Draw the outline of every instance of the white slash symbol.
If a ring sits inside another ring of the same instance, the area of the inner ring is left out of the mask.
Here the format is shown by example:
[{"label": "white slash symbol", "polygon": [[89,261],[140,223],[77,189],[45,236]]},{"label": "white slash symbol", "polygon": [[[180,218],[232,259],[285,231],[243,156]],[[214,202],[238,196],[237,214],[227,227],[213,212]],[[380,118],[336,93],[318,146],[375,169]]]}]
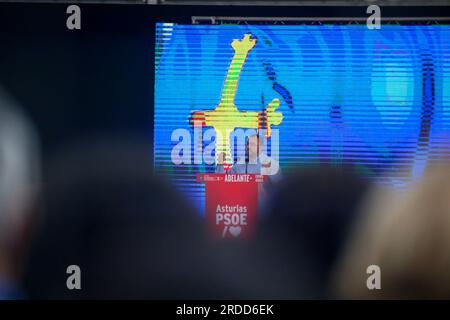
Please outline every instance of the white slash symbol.
[{"label": "white slash symbol", "polygon": [[228,226],[225,226],[222,234],[222,238],[224,238],[228,230]]}]

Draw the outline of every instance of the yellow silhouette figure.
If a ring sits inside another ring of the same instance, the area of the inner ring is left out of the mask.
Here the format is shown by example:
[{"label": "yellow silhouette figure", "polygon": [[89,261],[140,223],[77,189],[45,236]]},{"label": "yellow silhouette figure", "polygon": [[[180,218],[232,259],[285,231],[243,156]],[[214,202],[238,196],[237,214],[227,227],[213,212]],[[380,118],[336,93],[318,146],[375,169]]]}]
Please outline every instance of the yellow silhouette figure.
[{"label": "yellow silhouette figure", "polygon": [[205,126],[210,126],[214,127],[216,134],[216,163],[220,162],[218,156],[225,154],[225,164],[231,164],[230,139],[230,134],[237,128],[252,128],[257,129],[265,127],[267,130],[266,136],[271,137],[271,125],[278,125],[283,121],[283,116],[281,112],[274,112],[280,106],[280,100],[276,97],[268,104],[265,110],[259,112],[255,111],[240,111],[234,103],[236,92],[241,71],[249,52],[256,45],[256,39],[250,39],[251,34],[247,34],[240,40],[233,40],[231,45],[235,52],[227,72],[222,91],[221,99],[215,110],[194,112],[192,118],[195,124],[201,124]]}]

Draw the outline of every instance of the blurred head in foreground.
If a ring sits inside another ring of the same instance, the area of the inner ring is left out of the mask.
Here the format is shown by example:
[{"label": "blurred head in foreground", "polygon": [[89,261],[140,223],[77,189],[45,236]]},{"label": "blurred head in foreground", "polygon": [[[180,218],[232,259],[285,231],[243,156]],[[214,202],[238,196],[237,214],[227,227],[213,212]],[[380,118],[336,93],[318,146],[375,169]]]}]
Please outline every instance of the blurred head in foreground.
[{"label": "blurred head in foreground", "polygon": [[[204,238],[201,220],[168,184],[152,174],[148,145],[142,142],[116,141],[92,141],[70,147],[50,161],[46,176],[44,190],[45,209],[41,228],[32,253],[26,279],[27,288],[31,298],[83,298],[87,299],[118,298],[154,299],[163,298],[208,298],[217,285],[206,263],[204,246],[207,242]],[[66,272],[69,265],[78,265],[81,271],[81,290],[69,290],[66,286],[66,281],[69,276]]]},{"label": "blurred head in foreground", "polygon": [[290,291],[288,298],[321,298],[326,297],[326,289],[330,271],[340,253],[347,236],[349,228],[354,220],[356,209],[364,196],[369,186],[368,182],[348,168],[319,167],[317,168],[303,169],[290,175],[283,181],[272,202],[271,209],[266,219],[262,222],[260,235],[264,239],[268,239],[273,244],[267,252],[267,259],[278,261],[278,270],[290,274],[284,284],[286,289]]},{"label": "blurred head in foreground", "polygon": [[[366,213],[355,227],[355,231],[343,260],[336,273],[336,297],[355,299],[407,299],[450,298],[450,164],[431,166],[425,173],[422,179],[408,190],[401,192],[378,192],[367,205]],[[373,264],[379,267],[380,275],[378,284],[381,289],[368,290],[367,281],[371,285],[377,284],[375,277],[369,280],[369,276],[376,274],[373,269],[367,274],[367,268]]]},{"label": "blurred head in foreground", "polygon": [[36,134],[30,123],[11,99],[0,87],[0,299],[22,298],[19,281],[24,254],[27,248],[30,231],[36,206],[37,194],[39,188],[40,166],[39,162],[38,145]]}]

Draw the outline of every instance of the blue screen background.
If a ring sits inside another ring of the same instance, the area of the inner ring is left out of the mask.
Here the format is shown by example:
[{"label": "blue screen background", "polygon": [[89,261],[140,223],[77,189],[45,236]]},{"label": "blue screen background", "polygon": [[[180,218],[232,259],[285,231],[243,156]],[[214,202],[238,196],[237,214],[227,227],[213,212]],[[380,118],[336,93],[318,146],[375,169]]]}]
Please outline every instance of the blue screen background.
[{"label": "blue screen background", "polygon": [[378,30],[370,30],[364,25],[180,25],[161,22],[156,25],[155,78],[154,159],[155,171],[166,175],[202,212],[204,205],[204,185],[195,182],[196,172],[214,172],[214,166],[203,164],[172,164],[171,151],[177,143],[171,140],[172,131],[182,128],[194,133],[189,121],[191,111],[212,110],[218,104],[228,67],[234,52],[230,44],[235,39],[241,39],[247,32],[257,39],[256,45],[249,53],[240,76],[235,102],[239,110],[261,111],[273,98],[279,98],[284,119],[279,126],[279,161],[282,172],[287,173],[294,168],[324,164],[340,167],[350,165],[370,179],[399,188],[407,186],[408,182],[421,176],[426,164],[449,155],[450,145],[450,27],[446,25],[384,25]]}]

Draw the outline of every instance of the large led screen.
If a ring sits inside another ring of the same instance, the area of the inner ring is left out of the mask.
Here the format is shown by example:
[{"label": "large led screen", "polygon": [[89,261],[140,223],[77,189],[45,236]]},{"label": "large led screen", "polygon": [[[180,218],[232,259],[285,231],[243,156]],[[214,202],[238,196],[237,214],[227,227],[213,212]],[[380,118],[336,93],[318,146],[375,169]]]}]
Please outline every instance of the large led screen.
[{"label": "large led screen", "polygon": [[196,181],[196,173],[215,172],[219,158],[231,167],[241,158],[243,149],[238,140],[256,134],[264,137],[264,152],[277,161],[277,172],[284,175],[296,168],[321,165],[351,167],[378,183],[400,188],[406,187],[411,180],[420,177],[427,163],[438,160],[450,152],[450,27],[446,25],[382,25],[381,29],[371,30],[365,25],[350,24],[296,25],[183,25],[159,22],[156,26],[155,71],[154,159],[155,171],[166,175],[203,213],[205,204],[204,185]]}]

